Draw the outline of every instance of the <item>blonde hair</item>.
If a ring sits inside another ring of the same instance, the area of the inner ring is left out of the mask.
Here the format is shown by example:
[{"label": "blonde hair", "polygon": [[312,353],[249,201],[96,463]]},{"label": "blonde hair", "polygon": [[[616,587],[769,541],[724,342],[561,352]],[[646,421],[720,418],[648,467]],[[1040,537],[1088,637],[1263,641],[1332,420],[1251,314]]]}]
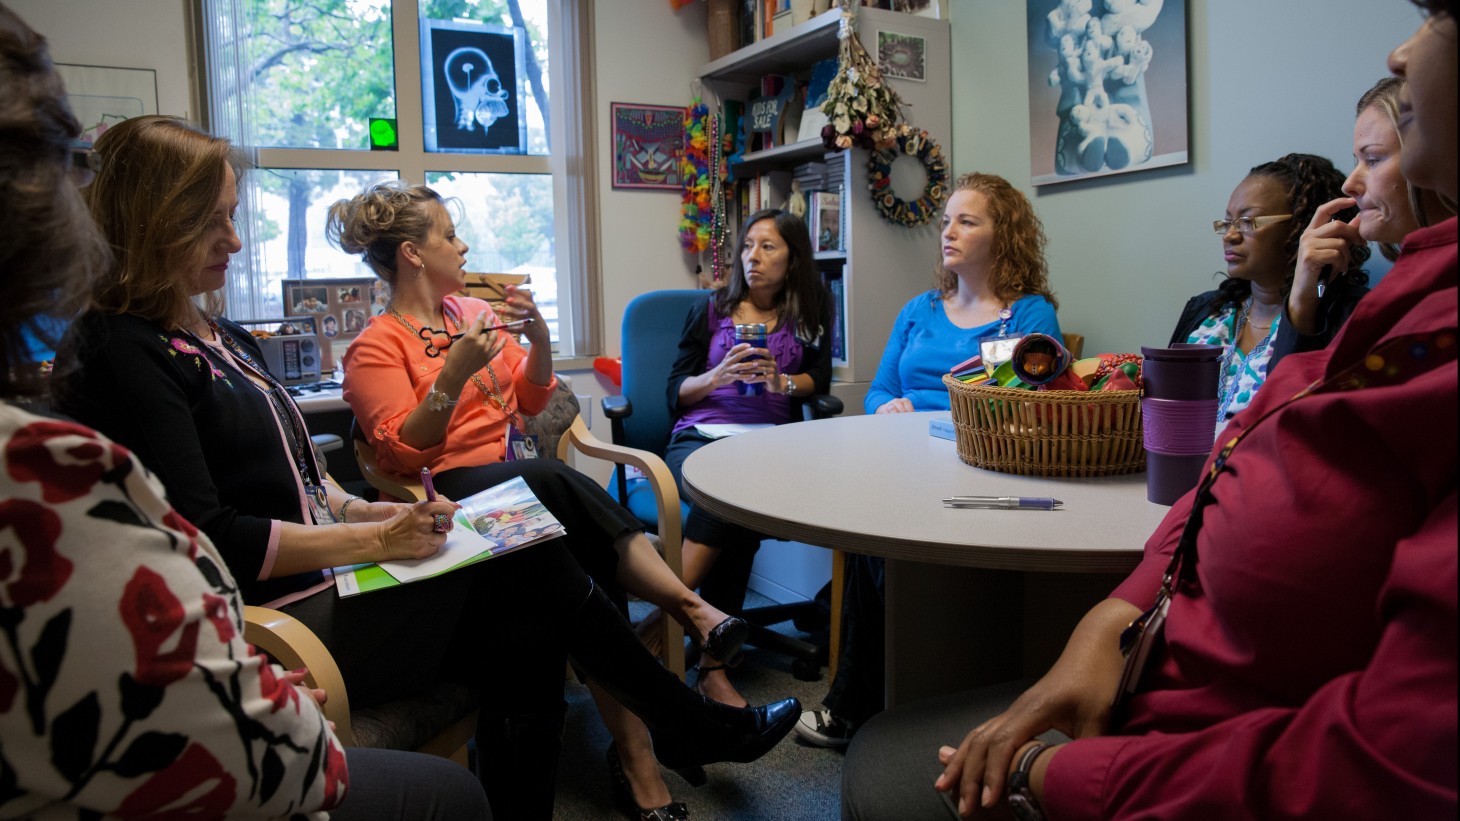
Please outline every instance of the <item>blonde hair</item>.
[{"label": "blonde hair", "polygon": [[[95,221],[110,244],[115,259],[97,284],[92,303],[103,312],[138,315],[169,328],[183,328],[195,321],[201,309],[192,302],[193,270],[203,262],[209,249],[204,247],[212,215],[223,187],[226,169],[232,165],[236,174],[241,170],[226,139],[214,137],[178,117],[151,115],[132,118],[111,127],[96,141],[97,176],[84,192]],[[217,294],[209,294],[202,310],[207,317],[219,314],[222,302]]]},{"label": "blonde hair", "polygon": [[[1044,254],[1046,239],[1042,224],[1027,198],[1001,176],[973,172],[958,176],[952,192],[969,190],[983,193],[987,200],[989,216],[993,223],[994,239],[988,285],[994,296],[1006,304],[1028,295],[1037,294],[1043,296],[1057,309],[1058,303],[1049,286],[1047,265]],[[957,275],[943,266],[940,258],[934,269],[934,284],[941,297],[950,297],[958,288]]]},{"label": "blonde hair", "polygon": [[[1362,95],[1356,106],[1355,117],[1360,116],[1369,108],[1376,108],[1385,115],[1403,152],[1403,136],[1398,126],[1399,118],[1399,93],[1404,81],[1398,77],[1389,76],[1382,79]],[[1428,227],[1439,220],[1428,213],[1423,200],[1426,193],[1432,194],[1437,202],[1452,215],[1456,213],[1456,203],[1439,193],[1415,186],[1406,179],[1405,185],[1409,205],[1418,227]],[[1391,261],[1397,260],[1401,247],[1395,243],[1379,242],[1379,248],[1384,257]]]},{"label": "blonde hair", "polygon": [[425,185],[409,185],[396,179],[375,184],[362,193],[348,200],[339,200],[329,207],[326,225],[326,237],[347,254],[360,255],[378,277],[394,289],[397,281],[397,252],[402,242],[424,242],[433,226],[433,217],[429,203],[443,204],[442,196]]}]

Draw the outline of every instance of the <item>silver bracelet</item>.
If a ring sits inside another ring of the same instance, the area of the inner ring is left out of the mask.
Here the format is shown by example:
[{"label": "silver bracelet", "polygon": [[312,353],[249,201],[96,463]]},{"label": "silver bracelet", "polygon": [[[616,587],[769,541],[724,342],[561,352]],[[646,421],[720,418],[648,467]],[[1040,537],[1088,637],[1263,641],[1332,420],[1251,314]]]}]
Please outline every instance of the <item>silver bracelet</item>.
[{"label": "silver bracelet", "polygon": [[342,524],[347,522],[347,511],[350,504],[355,501],[361,500],[361,497],[352,495],[346,499],[339,509],[339,520]]},{"label": "silver bracelet", "polygon": [[785,379],[785,387],[784,394],[789,397],[793,395],[796,385],[791,375],[784,373],[782,374]]}]

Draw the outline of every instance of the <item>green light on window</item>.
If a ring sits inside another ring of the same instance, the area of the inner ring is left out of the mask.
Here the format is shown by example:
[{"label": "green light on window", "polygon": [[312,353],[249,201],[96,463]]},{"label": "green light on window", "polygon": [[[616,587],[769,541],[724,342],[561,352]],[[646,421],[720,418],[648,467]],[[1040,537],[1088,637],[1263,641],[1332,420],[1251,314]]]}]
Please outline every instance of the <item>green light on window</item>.
[{"label": "green light on window", "polygon": [[398,150],[398,142],[397,121],[393,118],[370,118],[369,127],[371,150]]}]

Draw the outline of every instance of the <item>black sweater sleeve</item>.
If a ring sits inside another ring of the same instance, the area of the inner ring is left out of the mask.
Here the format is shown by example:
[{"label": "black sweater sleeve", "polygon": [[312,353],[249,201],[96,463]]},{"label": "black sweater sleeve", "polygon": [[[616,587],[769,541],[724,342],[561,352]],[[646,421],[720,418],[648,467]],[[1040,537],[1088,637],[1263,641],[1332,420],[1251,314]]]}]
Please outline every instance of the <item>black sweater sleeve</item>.
[{"label": "black sweater sleeve", "polygon": [[1307,335],[1298,332],[1289,319],[1285,304],[1283,318],[1272,346],[1268,369],[1269,375],[1283,356],[1290,354],[1323,349],[1328,345],[1347,321],[1361,299],[1369,290],[1367,286],[1355,284],[1340,280],[1327,289],[1318,306],[1318,318],[1319,326],[1313,334]]},{"label": "black sweater sleeve", "polygon": [[[213,353],[183,336],[134,317],[91,315],[79,319],[68,332],[58,357],[59,371],[65,372],[56,392],[58,408],[132,450],[163,484],[176,511],[210,536],[252,604],[261,598],[246,594],[263,569],[274,518],[299,521],[297,490],[289,477],[295,472],[280,441],[268,400],[238,373],[212,360]],[[249,513],[234,506],[249,498]]]},{"label": "black sweater sleeve", "polygon": [[1217,291],[1209,291],[1191,298],[1185,306],[1168,343],[1170,345],[1187,342],[1190,335],[1210,312],[1210,304],[1217,294]]},{"label": "black sweater sleeve", "polygon": [[825,394],[829,392],[832,374],[831,333],[832,321],[830,300],[828,296],[820,320],[820,335],[809,343],[803,342],[802,370],[813,379],[813,394]]},{"label": "black sweater sleeve", "polygon": [[666,397],[671,418],[678,418],[685,409],[679,404],[679,393],[682,383],[687,379],[705,372],[709,368],[707,359],[712,337],[709,322],[709,297],[696,303],[688,312],[678,347],[678,354],[669,376]]}]

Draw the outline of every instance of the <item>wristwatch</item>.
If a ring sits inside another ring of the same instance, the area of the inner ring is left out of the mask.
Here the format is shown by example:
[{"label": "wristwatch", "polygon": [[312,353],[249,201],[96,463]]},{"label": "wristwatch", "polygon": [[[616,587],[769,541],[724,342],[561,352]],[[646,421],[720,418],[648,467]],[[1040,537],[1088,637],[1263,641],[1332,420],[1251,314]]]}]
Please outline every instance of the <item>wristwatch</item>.
[{"label": "wristwatch", "polygon": [[1032,792],[1029,775],[1033,765],[1038,756],[1052,745],[1040,742],[1034,745],[1022,755],[1015,770],[1008,778],[1008,803],[1015,817],[1021,821],[1048,821]]},{"label": "wristwatch", "polygon": [[457,405],[459,400],[450,398],[446,393],[438,389],[434,382],[426,397],[426,401],[428,409],[434,412],[438,412],[453,408]]}]

